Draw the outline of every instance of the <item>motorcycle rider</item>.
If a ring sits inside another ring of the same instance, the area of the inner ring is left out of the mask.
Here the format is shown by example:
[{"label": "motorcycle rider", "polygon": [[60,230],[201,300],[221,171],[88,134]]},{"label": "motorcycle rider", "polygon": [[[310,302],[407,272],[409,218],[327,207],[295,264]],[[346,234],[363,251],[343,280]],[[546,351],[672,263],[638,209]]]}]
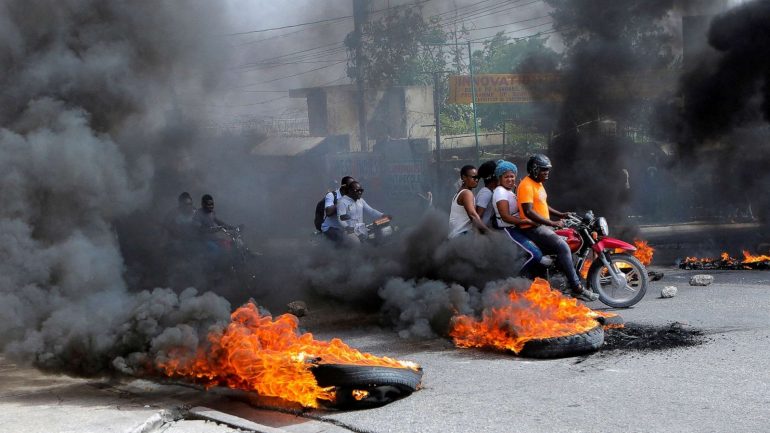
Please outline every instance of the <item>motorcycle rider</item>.
[{"label": "motorcycle rider", "polygon": [[223,229],[228,230],[233,230],[237,227],[228,224],[217,218],[214,208],[214,201],[212,195],[206,194],[201,197],[201,208],[196,211],[194,219],[198,227],[199,234],[201,234],[206,248],[209,252],[218,252],[220,248],[217,241],[220,240]]},{"label": "motorcycle rider", "polygon": [[342,198],[337,201],[337,213],[341,227],[349,234],[353,233],[357,235],[367,235],[367,230],[364,221],[364,217],[370,218],[374,220],[384,217],[385,214],[371,207],[365,200],[361,198],[364,190],[358,181],[353,181],[347,184],[346,194]]},{"label": "motorcycle rider", "polygon": [[[557,255],[557,261],[558,265],[567,277],[572,296],[585,301],[593,301],[598,299],[599,295],[583,288],[574,266],[570,249],[565,240],[554,232],[553,228],[560,228],[564,227],[563,219],[571,214],[567,212],[561,212],[547,205],[547,195],[543,182],[548,179],[552,165],[550,159],[544,154],[535,154],[530,157],[527,163],[527,169],[528,175],[520,183],[517,190],[519,213],[530,220],[520,226],[524,234],[546,253]],[[556,217],[555,221],[551,220],[551,216]]]},{"label": "motorcycle rider", "polygon": [[164,219],[164,227],[170,240],[174,242],[190,240],[195,231],[194,218],[196,212],[191,195],[187,192],[182,192],[178,197],[177,207],[169,212]]},{"label": "motorcycle rider", "polygon": [[472,191],[478,184],[478,177],[476,168],[472,165],[467,165],[462,167],[460,172],[461,186],[459,190],[452,200],[449,219],[450,231],[448,237],[451,239],[470,232],[472,226],[474,226],[482,233],[486,233],[488,229],[476,212],[474,196]]},{"label": "motorcycle rider", "polygon": [[548,257],[544,257],[541,251],[518,227],[519,225],[532,222],[520,216],[518,208],[516,195],[513,191],[517,173],[517,168],[515,164],[501,159],[496,164],[494,175],[499,180],[499,184],[494,190],[492,199],[496,223],[511,240],[526,251],[529,257],[522,267],[520,274],[531,277],[532,266],[538,263],[548,266],[552,263]]},{"label": "motorcycle rider", "polygon": [[492,199],[494,189],[499,185],[498,179],[495,175],[496,162],[492,160],[482,163],[478,170],[478,177],[484,180],[484,187],[482,187],[476,196],[476,211],[486,227],[493,227],[492,222],[495,214]]},{"label": "motorcycle rider", "polygon": [[327,193],[324,200],[324,209],[325,215],[324,220],[321,226],[321,230],[325,237],[335,243],[339,243],[343,241],[344,232],[343,227],[340,223],[337,213],[337,203],[346,194],[347,186],[355,180],[352,176],[344,176],[341,180],[340,187],[335,190]]}]

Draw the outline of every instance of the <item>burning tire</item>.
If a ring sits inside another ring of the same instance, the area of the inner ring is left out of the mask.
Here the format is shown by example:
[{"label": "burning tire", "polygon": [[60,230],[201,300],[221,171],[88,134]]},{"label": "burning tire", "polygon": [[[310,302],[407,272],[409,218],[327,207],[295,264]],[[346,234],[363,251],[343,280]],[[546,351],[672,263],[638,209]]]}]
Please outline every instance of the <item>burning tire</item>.
[{"label": "burning tire", "polygon": [[326,387],[333,386],[337,387],[335,406],[343,408],[363,408],[380,406],[409,395],[417,389],[421,381],[422,375],[422,370],[416,371],[412,369],[338,364],[320,364],[313,367],[312,371],[319,386]]},{"label": "burning tire", "polygon": [[590,267],[587,277],[590,287],[599,294],[599,300],[610,307],[619,308],[627,308],[639,302],[645,295],[649,282],[649,277],[643,264],[634,256],[624,253],[616,253],[606,255],[612,264],[621,274],[619,279],[615,279],[601,260],[595,260]]},{"label": "burning tire", "polygon": [[624,319],[618,315],[608,317],[600,316],[595,319],[599,323],[604,326],[617,327],[622,327],[625,323]]},{"label": "burning tire", "polygon": [[604,331],[602,326],[599,325],[586,332],[567,336],[533,340],[528,341],[524,346],[519,355],[525,357],[539,358],[543,359],[548,358],[557,358],[573,356],[597,351],[603,344],[604,340]]}]

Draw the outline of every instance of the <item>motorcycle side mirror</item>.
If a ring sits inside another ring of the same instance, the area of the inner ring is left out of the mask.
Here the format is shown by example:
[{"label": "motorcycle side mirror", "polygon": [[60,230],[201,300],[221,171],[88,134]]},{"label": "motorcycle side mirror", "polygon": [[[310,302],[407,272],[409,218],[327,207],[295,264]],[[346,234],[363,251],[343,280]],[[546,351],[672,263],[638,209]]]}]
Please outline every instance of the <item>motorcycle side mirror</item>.
[{"label": "motorcycle side mirror", "polygon": [[585,215],[583,219],[586,223],[589,223],[594,220],[594,215],[592,211],[590,210],[586,212]]}]

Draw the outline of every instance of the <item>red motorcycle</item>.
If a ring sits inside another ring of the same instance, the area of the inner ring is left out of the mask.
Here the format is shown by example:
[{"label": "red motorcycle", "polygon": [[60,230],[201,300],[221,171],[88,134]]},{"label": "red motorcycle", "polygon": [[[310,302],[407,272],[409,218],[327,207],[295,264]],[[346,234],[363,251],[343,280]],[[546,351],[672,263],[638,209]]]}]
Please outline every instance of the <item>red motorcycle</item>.
[{"label": "red motorcycle", "polygon": [[[637,247],[621,240],[608,237],[609,231],[606,219],[602,217],[594,217],[593,212],[588,211],[582,218],[572,215],[564,219],[565,227],[554,231],[565,239],[573,254],[573,260],[576,271],[580,277],[586,279],[586,288],[599,294],[599,300],[610,307],[625,308],[635,305],[644,297],[650,282],[645,266],[632,254]],[[546,272],[549,280],[560,278],[566,280],[561,272],[555,267],[556,260],[553,256],[554,264],[548,267]],[[565,286],[566,281],[552,281],[552,285],[556,287]],[[587,273],[581,271],[590,264]]]}]

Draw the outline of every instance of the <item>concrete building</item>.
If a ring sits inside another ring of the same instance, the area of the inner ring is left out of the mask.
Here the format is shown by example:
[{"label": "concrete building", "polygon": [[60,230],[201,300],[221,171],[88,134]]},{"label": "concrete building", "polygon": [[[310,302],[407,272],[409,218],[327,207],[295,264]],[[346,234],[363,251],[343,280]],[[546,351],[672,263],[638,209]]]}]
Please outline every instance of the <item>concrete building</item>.
[{"label": "concrete building", "polygon": [[[373,149],[375,143],[388,139],[399,139],[432,138],[434,134],[433,123],[433,89],[429,86],[402,86],[383,89],[370,89],[365,92],[368,148]],[[350,135],[351,151],[361,151],[358,126],[358,116],[356,100],[356,87],[352,85],[333,86],[296,89],[290,91],[290,97],[307,99],[309,126],[309,134],[313,136]]]}]

